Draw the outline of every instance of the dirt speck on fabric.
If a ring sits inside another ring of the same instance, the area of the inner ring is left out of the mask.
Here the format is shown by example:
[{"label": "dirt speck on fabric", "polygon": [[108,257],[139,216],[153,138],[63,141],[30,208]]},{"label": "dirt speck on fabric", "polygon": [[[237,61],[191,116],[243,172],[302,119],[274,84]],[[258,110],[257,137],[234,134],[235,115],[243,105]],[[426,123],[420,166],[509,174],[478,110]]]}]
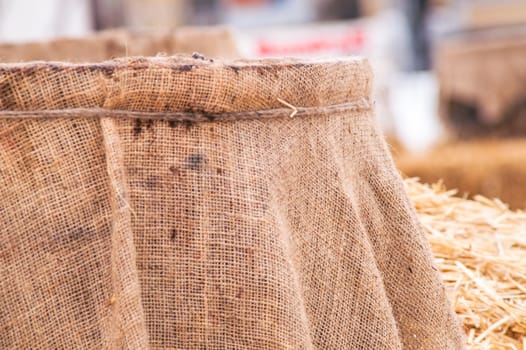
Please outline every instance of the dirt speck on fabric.
[{"label": "dirt speck on fabric", "polygon": [[189,155],[187,158],[185,163],[188,168],[194,171],[198,171],[201,170],[204,165],[207,161],[205,156],[201,154],[196,154]]},{"label": "dirt speck on fabric", "polygon": [[134,123],[133,132],[134,135],[137,136],[142,132],[142,121],[139,119],[135,119]]}]

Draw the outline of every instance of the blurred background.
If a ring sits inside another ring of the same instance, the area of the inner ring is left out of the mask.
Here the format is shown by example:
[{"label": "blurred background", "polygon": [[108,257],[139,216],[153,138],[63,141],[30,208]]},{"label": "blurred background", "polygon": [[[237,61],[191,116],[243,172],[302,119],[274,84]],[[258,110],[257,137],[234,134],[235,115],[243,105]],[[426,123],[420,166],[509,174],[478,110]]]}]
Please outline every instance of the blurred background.
[{"label": "blurred background", "polygon": [[[417,176],[427,182],[444,181],[447,187],[459,189],[460,194],[481,194],[502,199],[514,208],[526,208],[526,0],[134,0],[0,0],[0,63],[36,59],[89,60],[107,59],[117,55],[156,54],[160,46],[150,44],[155,41],[168,42],[164,53],[203,51],[214,45],[213,55],[217,57],[332,57],[346,55],[362,55],[368,57],[375,71],[374,95],[377,117],[389,143],[396,164],[404,176]],[[104,53],[98,56],[93,53],[105,41]],[[83,37],[82,43],[64,39]],[[177,45],[171,44],[172,36],[177,37]]]}]

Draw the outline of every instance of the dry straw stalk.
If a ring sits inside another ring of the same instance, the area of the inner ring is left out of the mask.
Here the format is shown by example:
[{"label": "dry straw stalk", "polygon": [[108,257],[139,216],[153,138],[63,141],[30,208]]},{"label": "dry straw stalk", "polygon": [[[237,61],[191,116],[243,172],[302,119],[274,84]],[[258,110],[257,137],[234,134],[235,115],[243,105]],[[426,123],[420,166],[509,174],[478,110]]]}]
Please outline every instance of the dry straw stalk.
[{"label": "dry straw stalk", "polygon": [[456,191],[447,191],[441,183],[430,185],[422,184],[416,179],[406,179],[405,185],[430,242],[439,269],[446,284],[450,298],[464,327],[469,349],[526,349],[526,213],[521,211],[512,211],[500,200],[477,196],[472,200],[456,197]]}]

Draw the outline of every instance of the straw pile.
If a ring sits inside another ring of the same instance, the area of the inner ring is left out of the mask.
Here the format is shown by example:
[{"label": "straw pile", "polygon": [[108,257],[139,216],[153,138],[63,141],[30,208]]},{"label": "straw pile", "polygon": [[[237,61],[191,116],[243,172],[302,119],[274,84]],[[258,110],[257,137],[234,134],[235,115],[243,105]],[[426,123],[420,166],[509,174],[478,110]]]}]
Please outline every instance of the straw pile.
[{"label": "straw pile", "polygon": [[[492,198],[498,198],[509,204],[512,209],[526,209],[526,138],[503,140],[478,140],[447,143],[438,146],[422,154],[416,154],[395,148],[394,156],[397,167],[406,177],[418,177],[425,183],[433,183],[442,179],[447,188],[457,188],[461,193],[480,194]],[[397,147],[395,143],[392,147]]]},{"label": "straw pile", "polygon": [[408,193],[417,211],[429,240],[439,268],[446,284],[452,303],[464,326],[469,349],[513,349],[526,350],[526,212],[510,211],[507,206],[497,199],[493,200],[480,196],[475,196],[473,200],[456,197],[456,191],[449,191],[440,183],[431,186],[419,183],[417,179],[407,179],[405,182]]}]

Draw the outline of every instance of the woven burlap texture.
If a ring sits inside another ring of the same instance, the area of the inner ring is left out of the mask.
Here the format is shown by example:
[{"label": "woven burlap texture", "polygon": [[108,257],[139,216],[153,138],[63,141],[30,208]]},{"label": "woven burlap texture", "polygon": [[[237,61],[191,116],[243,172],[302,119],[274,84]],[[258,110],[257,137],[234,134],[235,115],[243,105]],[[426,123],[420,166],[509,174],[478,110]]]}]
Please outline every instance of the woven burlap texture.
[{"label": "woven burlap texture", "polygon": [[[127,349],[463,349],[461,331],[449,303],[428,246],[375,121],[369,98],[372,80],[369,64],[360,58],[319,61],[274,60],[222,62],[178,57],[120,59],[97,64],[30,63],[0,65],[0,316],[0,347],[10,349],[92,348]],[[207,122],[194,122],[191,115],[206,115]]]}]

